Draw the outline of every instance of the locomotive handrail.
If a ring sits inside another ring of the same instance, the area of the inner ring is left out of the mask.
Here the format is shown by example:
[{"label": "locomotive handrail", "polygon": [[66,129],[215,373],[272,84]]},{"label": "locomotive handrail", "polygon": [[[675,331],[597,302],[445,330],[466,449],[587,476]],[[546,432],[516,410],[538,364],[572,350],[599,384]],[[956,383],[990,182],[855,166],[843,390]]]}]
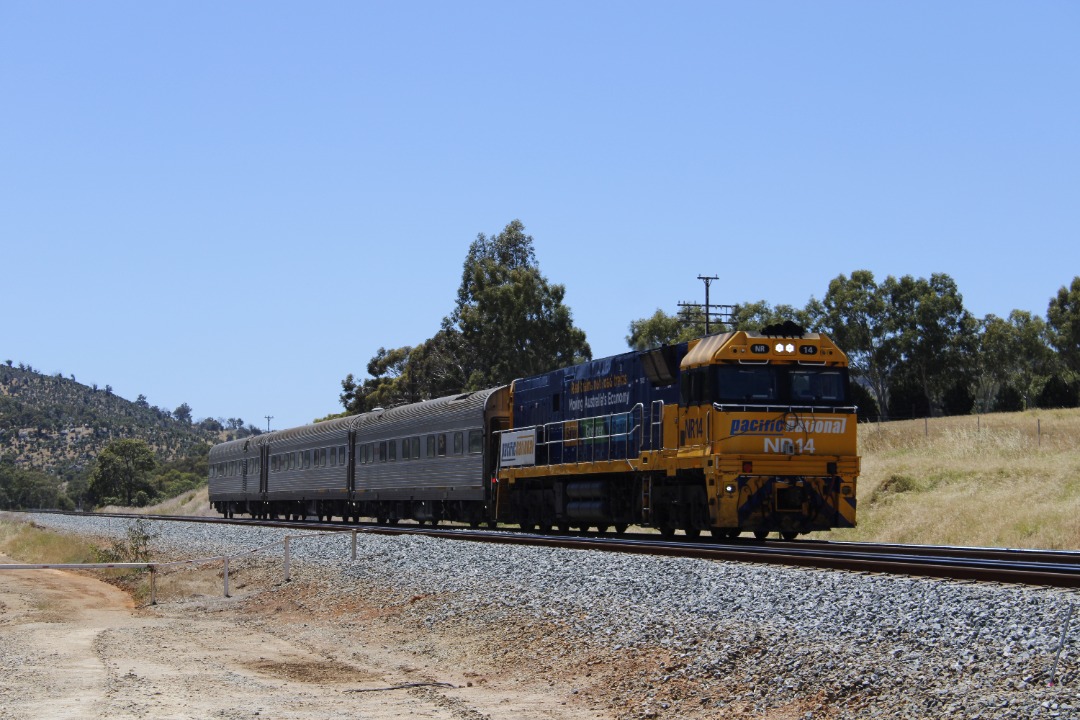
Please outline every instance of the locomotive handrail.
[{"label": "locomotive handrail", "polygon": [[713,403],[713,408],[719,411],[747,411],[752,410],[764,412],[821,412],[854,414],[857,410],[857,406],[815,406],[811,405],[801,406],[745,403]]},{"label": "locomotive handrail", "polygon": [[[644,408],[642,403],[638,403],[627,411],[547,423],[540,425],[536,425],[512,428],[498,431],[501,446],[502,434],[508,432],[541,431],[543,439],[536,440],[536,448],[547,449],[545,462],[537,462],[535,455],[532,466],[559,464],[577,464],[596,461],[596,445],[606,439],[607,447],[606,460],[627,458],[611,458],[611,449],[613,441],[620,437],[627,442],[637,434],[639,446],[644,445],[645,437]],[[632,419],[630,425],[625,431],[614,433],[610,432],[588,436],[563,437],[549,439],[549,428],[558,427],[561,431],[568,423],[591,423],[594,430],[597,422],[604,423],[610,428],[613,420],[616,416],[625,416]],[[567,442],[575,443],[575,447],[589,447],[589,458],[582,458],[579,453],[575,460],[552,463],[550,449],[557,446],[565,448]],[[497,469],[503,469],[501,453],[498,459]],[[635,415],[638,422],[632,421]]]},{"label": "locomotive handrail", "polygon": [[664,400],[655,400],[651,403],[650,410],[651,414],[649,428],[649,434],[650,448],[654,450],[663,449],[663,432],[664,404]]}]

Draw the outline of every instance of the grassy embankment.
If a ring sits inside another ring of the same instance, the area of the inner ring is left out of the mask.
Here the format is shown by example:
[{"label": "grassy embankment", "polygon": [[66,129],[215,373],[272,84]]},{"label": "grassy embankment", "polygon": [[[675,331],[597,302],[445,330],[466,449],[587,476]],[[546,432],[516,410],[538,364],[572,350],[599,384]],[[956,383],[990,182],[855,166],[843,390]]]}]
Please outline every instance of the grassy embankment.
[{"label": "grassy embankment", "polygon": [[99,555],[94,547],[83,538],[55,533],[22,521],[21,517],[15,515],[5,516],[0,513],[0,553],[8,556],[21,563],[91,563],[98,562]]},{"label": "grassy embankment", "polygon": [[859,425],[859,443],[862,465],[858,491],[858,529],[815,535],[837,539],[929,544],[951,544],[1033,548],[1080,549],[1080,410],[1070,409],[953,417]]}]

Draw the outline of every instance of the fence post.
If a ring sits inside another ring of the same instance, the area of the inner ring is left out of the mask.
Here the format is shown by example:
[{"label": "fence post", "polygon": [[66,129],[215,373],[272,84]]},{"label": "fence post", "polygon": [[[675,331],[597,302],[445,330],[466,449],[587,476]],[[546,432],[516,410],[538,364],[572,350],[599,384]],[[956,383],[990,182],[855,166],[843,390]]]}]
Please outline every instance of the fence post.
[{"label": "fence post", "polygon": [[151,596],[150,603],[153,607],[157,604],[156,599],[156,565],[149,565],[150,573],[150,580]]},{"label": "fence post", "polygon": [[1074,605],[1070,604],[1067,616],[1064,624],[1060,641],[1053,665],[1051,675],[1048,683],[1048,687],[1053,687],[1055,679],[1057,666],[1068,631],[1074,609]]},{"label": "fence post", "polygon": [[351,559],[356,561],[357,553],[357,531],[352,529],[351,534],[352,535],[351,542]]},{"label": "fence post", "polygon": [[928,418],[924,417],[924,437],[928,437]]},{"label": "fence post", "polygon": [[1038,446],[1041,447],[1041,418],[1037,418],[1037,430],[1038,442]]},{"label": "fence post", "polygon": [[223,558],[224,562],[223,576],[224,588],[224,597],[226,598],[230,597],[229,588],[229,560],[227,556]]},{"label": "fence post", "polygon": [[290,538],[287,534],[284,539],[284,582],[290,582]]}]

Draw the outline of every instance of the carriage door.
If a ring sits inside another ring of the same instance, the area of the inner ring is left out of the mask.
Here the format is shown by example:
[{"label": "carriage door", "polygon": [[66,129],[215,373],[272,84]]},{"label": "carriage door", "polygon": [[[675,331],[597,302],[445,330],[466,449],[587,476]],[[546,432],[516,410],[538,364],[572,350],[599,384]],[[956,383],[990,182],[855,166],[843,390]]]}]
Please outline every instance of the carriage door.
[{"label": "carriage door", "polygon": [[351,500],[356,486],[356,462],[355,458],[356,452],[356,431],[352,430],[348,432],[347,479],[347,489]]},{"label": "carriage door", "polygon": [[259,492],[263,497],[268,491],[268,475],[270,463],[270,449],[269,444],[260,445],[259,484]]}]

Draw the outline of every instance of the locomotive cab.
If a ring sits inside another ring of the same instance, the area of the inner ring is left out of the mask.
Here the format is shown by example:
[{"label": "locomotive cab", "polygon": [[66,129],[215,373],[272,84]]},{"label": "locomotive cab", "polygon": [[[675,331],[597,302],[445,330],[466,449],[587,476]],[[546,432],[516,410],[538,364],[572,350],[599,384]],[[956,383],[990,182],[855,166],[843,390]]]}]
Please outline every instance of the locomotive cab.
[{"label": "locomotive cab", "polygon": [[733,535],[750,530],[760,538],[775,530],[787,539],[808,531],[855,526],[855,483],[860,468],[856,449],[856,408],[850,403],[847,358],[825,335],[807,333],[791,322],[754,332],[741,331],[708,337],[694,343],[680,364],[680,396],[678,415],[680,467],[694,466],[696,458],[707,458],[703,466],[709,521],[714,534]]}]

